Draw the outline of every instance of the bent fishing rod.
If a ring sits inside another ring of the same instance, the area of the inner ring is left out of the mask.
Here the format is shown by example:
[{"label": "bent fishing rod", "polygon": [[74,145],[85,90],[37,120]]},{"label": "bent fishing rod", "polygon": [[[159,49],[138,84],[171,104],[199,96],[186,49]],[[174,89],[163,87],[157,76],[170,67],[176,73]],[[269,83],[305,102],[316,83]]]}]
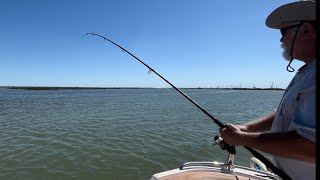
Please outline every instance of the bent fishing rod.
[{"label": "bent fishing rod", "polygon": [[[111,40],[101,35],[94,33],[87,33],[83,36],[93,35],[91,36],[97,36],[111,43],[130,55],[138,61],[149,69],[149,72],[152,72],[159,76],[159,77],[167,83],[173,88],[186,98],[204,113],[217,124],[220,128],[224,128],[226,126],[225,125],[214,117],[203,108],[197,103],[187,95],[175,86],[161,75],[148,65],[131,53],[124,48],[117,44]],[[287,180],[291,180],[291,179],[285,172],[278,168],[271,162],[261,154],[252,148],[250,147],[244,146],[245,150],[246,149],[253,155],[266,165],[266,167],[283,179]],[[235,147],[224,142],[224,144],[221,148],[226,150],[230,153],[235,155]]]}]

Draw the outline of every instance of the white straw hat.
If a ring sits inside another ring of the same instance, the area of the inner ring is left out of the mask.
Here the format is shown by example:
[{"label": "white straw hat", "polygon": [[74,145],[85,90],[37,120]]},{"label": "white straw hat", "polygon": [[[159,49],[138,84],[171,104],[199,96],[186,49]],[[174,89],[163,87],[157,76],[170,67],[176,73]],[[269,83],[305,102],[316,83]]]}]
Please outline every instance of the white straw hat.
[{"label": "white straw hat", "polygon": [[316,1],[314,0],[301,0],[303,1],[299,1],[291,3],[286,4],[281,6],[275,10],[267,17],[266,21],[266,25],[271,28],[278,29],[279,29],[293,25],[300,23],[302,21],[316,21]]}]

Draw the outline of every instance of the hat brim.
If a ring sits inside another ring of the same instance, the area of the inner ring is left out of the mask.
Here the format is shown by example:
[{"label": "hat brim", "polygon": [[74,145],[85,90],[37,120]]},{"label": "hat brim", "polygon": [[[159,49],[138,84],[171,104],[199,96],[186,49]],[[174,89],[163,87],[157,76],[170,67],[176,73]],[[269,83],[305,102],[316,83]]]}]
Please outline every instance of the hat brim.
[{"label": "hat brim", "polygon": [[279,29],[293,25],[300,23],[302,21],[315,21],[316,19],[316,13],[315,8],[316,4],[315,1],[300,1],[296,2],[290,3],[281,6],[275,10],[267,17],[266,21],[266,25],[271,28],[278,29]]}]

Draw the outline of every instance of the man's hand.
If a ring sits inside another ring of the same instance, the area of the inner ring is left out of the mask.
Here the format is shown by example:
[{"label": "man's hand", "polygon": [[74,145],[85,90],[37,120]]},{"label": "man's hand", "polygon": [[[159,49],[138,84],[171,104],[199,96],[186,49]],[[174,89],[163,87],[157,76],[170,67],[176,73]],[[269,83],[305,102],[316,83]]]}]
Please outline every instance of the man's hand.
[{"label": "man's hand", "polygon": [[246,125],[234,125],[242,131],[245,132],[249,131],[248,130],[248,126]]},{"label": "man's hand", "polygon": [[219,130],[222,138],[229,144],[237,146],[243,145],[244,140],[243,136],[245,135],[245,132],[244,132],[238,127],[234,125],[230,124],[226,124],[226,127],[223,128]]}]

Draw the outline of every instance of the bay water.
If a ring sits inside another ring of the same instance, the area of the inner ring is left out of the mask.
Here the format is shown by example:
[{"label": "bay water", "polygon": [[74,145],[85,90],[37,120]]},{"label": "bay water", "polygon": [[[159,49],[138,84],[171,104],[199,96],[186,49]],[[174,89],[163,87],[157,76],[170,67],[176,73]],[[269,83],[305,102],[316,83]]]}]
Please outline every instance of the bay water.
[{"label": "bay water", "polygon": [[[2,88],[0,92],[0,179],[134,179],[149,179],[153,174],[178,167],[185,162],[196,161],[216,161],[225,162],[227,158],[227,152],[223,151],[217,146],[212,145],[214,136],[218,134],[219,127],[209,118],[186,99],[173,89],[116,89],[94,90],[48,90],[44,91],[20,90],[13,90]],[[229,123],[240,124],[266,114],[276,108],[284,91],[268,90],[228,90],[206,89],[184,89],[182,90],[222,123]],[[243,148],[238,147],[234,164],[245,166],[249,166],[249,160],[252,155]],[[264,154],[269,158],[268,154]]]}]

